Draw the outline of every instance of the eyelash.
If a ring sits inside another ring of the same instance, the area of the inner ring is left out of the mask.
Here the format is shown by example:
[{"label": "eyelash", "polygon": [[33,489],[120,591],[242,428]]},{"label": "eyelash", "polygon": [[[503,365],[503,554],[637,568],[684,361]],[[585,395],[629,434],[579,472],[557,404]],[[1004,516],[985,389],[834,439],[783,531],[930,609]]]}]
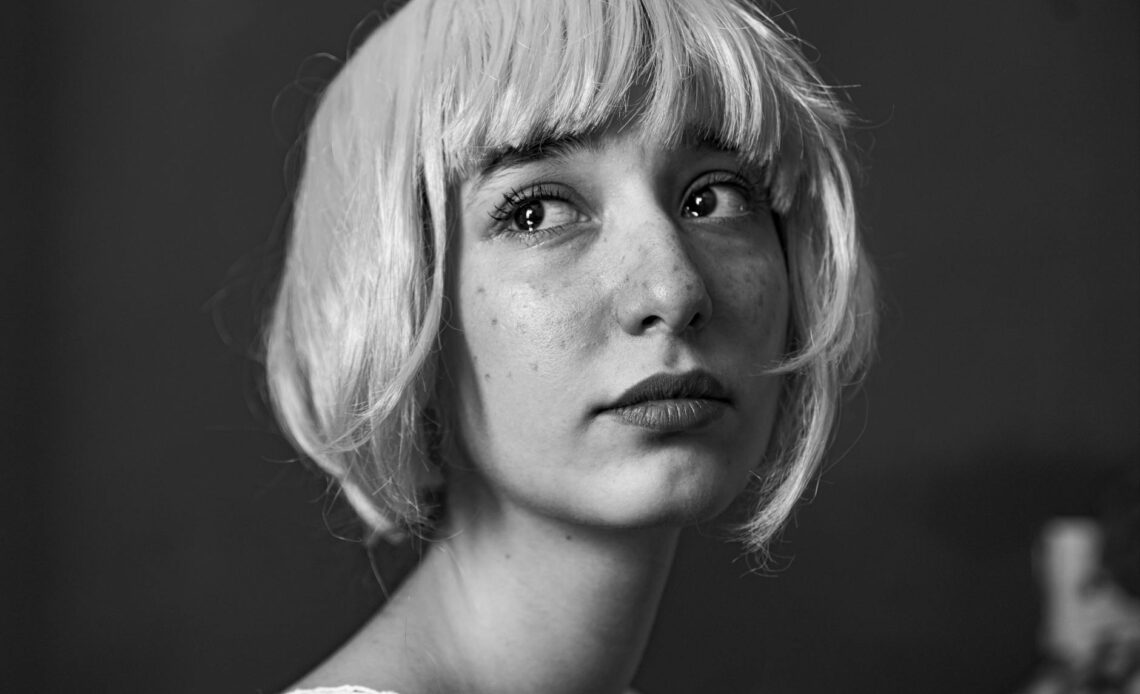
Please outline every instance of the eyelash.
[{"label": "eyelash", "polygon": [[716,185],[730,184],[736,187],[744,194],[751,198],[757,187],[744,175],[743,171],[739,171],[735,173],[716,172],[709,174],[707,178],[699,179],[699,185],[693,185],[688,188],[684,195],[683,201],[697,191]]},{"label": "eyelash", "polygon": [[[717,185],[727,185],[733,187],[746,201],[747,214],[752,214],[770,206],[770,185],[766,168],[755,170],[742,166],[733,172],[723,171],[716,171],[705,175],[687,189],[682,199],[682,205],[696,192]],[[726,218],[718,217],[710,218],[690,218],[690,222],[717,224],[726,222]]]},{"label": "eyelash", "polygon": [[575,204],[572,198],[558,186],[545,183],[541,183],[530,186],[512,189],[504,194],[500,202],[490,214],[495,223],[494,236],[507,236],[520,237],[529,244],[537,243],[557,235],[566,225],[560,225],[529,231],[511,229],[512,218],[521,208],[535,201],[556,201]]},{"label": "eyelash", "polygon": [[[554,234],[561,230],[563,225],[532,231],[517,231],[509,228],[509,223],[516,212],[526,205],[536,201],[552,200],[574,204],[572,199],[557,186],[545,183],[540,183],[529,187],[514,188],[503,194],[502,199],[490,215],[499,228],[497,233],[523,235],[532,238]],[[710,173],[698,186],[690,186],[684,194],[683,200],[687,199],[692,193],[713,185],[733,184],[740,192],[748,198],[751,206],[767,204],[769,196],[767,188],[763,181],[767,178],[762,170],[757,177],[749,176],[746,168],[742,167],[731,174],[723,171]]]},{"label": "eyelash", "polygon": [[742,167],[731,173],[721,172],[715,172],[707,179],[703,181],[700,187],[694,186],[687,191],[686,196],[702,188],[718,184],[733,184],[744,194],[748,197],[753,205],[760,205],[767,204],[769,197],[769,184],[765,169],[750,175],[749,169]]},{"label": "eyelash", "polygon": [[556,187],[542,183],[532,186],[513,189],[504,194],[502,200],[492,212],[490,216],[498,222],[507,222],[522,207],[532,202],[542,200],[556,200],[564,202],[572,202],[569,197]]}]

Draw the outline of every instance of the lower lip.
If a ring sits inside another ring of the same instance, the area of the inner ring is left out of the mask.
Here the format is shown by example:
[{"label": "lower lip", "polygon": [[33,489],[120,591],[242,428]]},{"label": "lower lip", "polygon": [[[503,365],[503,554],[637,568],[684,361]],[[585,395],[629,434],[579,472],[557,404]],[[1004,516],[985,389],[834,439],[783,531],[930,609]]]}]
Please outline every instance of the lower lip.
[{"label": "lower lip", "polygon": [[720,418],[728,410],[728,405],[721,401],[705,399],[670,399],[643,402],[638,404],[604,411],[604,413],[614,416],[627,424],[650,430],[661,432],[676,432],[703,427]]}]

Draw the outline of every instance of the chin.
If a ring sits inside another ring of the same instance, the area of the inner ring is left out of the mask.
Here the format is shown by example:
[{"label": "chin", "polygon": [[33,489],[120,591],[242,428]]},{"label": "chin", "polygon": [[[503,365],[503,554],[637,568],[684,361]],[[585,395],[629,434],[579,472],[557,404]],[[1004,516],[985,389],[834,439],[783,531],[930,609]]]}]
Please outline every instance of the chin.
[{"label": "chin", "polygon": [[605,482],[606,489],[594,497],[603,504],[594,505],[592,514],[598,523],[615,527],[637,528],[665,526],[682,527],[708,521],[723,513],[746,488],[751,466],[703,456],[681,455],[676,452],[662,459],[648,460],[627,467]]}]

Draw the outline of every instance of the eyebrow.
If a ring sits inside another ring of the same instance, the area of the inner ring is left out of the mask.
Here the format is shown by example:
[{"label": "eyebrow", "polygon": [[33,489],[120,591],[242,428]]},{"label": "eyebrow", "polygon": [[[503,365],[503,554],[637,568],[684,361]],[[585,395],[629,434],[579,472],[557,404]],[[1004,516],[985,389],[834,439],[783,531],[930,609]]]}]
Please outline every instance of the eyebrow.
[{"label": "eyebrow", "polygon": [[538,137],[517,146],[505,147],[491,151],[479,167],[479,171],[475,177],[476,186],[481,187],[497,174],[510,169],[539,161],[568,157],[576,153],[599,149],[600,143],[595,139],[580,134],[557,137]]},{"label": "eyebrow", "polygon": [[[483,187],[496,176],[511,169],[535,162],[569,157],[575,154],[599,150],[602,146],[600,140],[587,134],[572,134],[558,137],[539,136],[516,146],[509,146],[491,150],[485,157],[474,179],[475,187]],[[708,129],[686,124],[678,141],[682,146],[697,149],[742,154],[737,146],[712,133]]]}]

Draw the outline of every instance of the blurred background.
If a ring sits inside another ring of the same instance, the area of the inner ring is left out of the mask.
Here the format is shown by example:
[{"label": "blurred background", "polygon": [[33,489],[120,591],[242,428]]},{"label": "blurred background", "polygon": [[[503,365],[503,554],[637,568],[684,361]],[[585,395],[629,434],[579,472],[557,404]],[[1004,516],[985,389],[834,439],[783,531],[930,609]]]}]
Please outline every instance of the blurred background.
[{"label": "blurred background", "polygon": [[[50,0],[6,9],[0,34],[3,45],[3,257],[0,506],[0,683],[37,691],[275,692],[288,685],[347,637],[383,598],[368,558],[323,499],[324,483],[297,464],[264,411],[251,352],[258,309],[272,280],[295,163],[288,157],[316,85],[328,78],[376,2],[275,0],[77,3]],[[844,87],[862,121],[851,142],[863,164],[862,220],[882,276],[885,316],[878,362],[862,390],[848,401],[832,456],[814,499],[802,507],[776,551],[784,559],[775,575],[758,576],[708,527],[687,533],[637,685],[648,694],[695,692],[1011,692],[1028,678],[1039,658],[1040,593],[1030,557],[1041,526],[1052,516],[1098,514],[1103,495],[1140,464],[1140,203],[1140,14],[1135,0],[1023,0],[956,2],[786,0],[785,8],[826,78]]]}]

